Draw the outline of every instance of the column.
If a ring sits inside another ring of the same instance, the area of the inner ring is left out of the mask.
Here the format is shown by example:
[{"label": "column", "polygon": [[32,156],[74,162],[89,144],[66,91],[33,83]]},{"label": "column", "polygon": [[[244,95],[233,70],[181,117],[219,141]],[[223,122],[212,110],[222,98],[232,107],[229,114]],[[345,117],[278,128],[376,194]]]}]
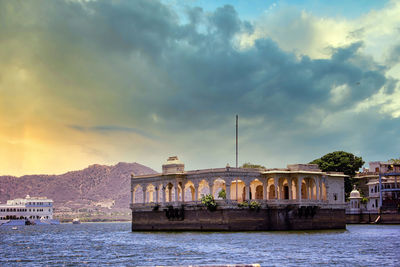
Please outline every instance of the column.
[{"label": "column", "polygon": [[278,178],[275,177],[274,180],[275,194],[275,198],[278,199],[279,199],[278,190]]},{"label": "column", "polygon": [[195,192],[195,201],[198,201],[198,195],[199,191],[198,193],[199,185],[198,184],[194,184]]},{"label": "column", "polygon": [[185,188],[182,184],[182,202],[186,201],[185,200]]},{"label": "column", "polygon": [[301,202],[302,198],[301,192],[302,182],[302,178],[300,177],[297,178],[298,182],[297,180],[298,184],[298,189],[297,187],[298,191],[297,190],[298,197],[298,201]]},{"label": "column", "polygon": [[147,189],[146,185],[142,185],[143,190],[142,188],[143,194],[143,204],[147,203],[146,202]]},{"label": "column", "polygon": [[250,200],[250,185],[249,183],[245,183],[245,199],[243,200]]},{"label": "column", "polygon": [[289,200],[292,200],[293,199],[292,190],[292,179],[290,178],[288,178],[288,188],[289,196]]},{"label": "column", "polygon": [[225,189],[226,193],[226,198],[227,200],[231,200],[231,192],[230,187],[231,189],[231,184],[228,184],[228,182],[225,183],[226,187],[226,191]]},{"label": "column", "polygon": [[212,185],[209,185],[210,190],[210,194],[214,197],[214,191],[213,193],[214,189],[213,191],[214,187],[214,183],[210,184]]},{"label": "column", "polygon": [[178,189],[178,185],[176,182],[174,185],[175,195],[175,197],[174,202],[178,202],[179,197],[178,193],[179,193]]},{"label": "column", "polygon": [[309,182],[308,184],[306,179],[305,183],[306,187],[305,185],[306,191],[306,199],[308,199],[309,201],[310,197]]},{"label": "column", "polygon": [[320,195],[320,184],[319,180],[320,182],[320,177],[317,177],[316,180],[316,200],[319,201]]},{"label": "column", "polygon": [[157,205],[159,202],[159,188],[157,185],[155,188],[156,196],[156,198],[155,201]]},{"label": "column", "polygon": [[267,181],[265,178],[262,183],[263,183],[263,200],[266,200],[267,198]]},{"label": "column", "polygon": [[162,200],[163,206],[166,202],[166,188],[163,184],[162,186]]},{"label": "column", "polygon": [[133,189],[132,188],[131,191],[131,204],[134,204]]}]

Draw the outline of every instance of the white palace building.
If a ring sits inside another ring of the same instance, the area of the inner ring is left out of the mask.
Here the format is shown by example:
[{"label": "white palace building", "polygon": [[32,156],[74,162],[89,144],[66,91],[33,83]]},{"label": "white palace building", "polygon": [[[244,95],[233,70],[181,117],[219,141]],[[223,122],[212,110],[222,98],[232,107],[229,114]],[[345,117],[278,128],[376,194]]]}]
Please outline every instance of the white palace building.
[{"label": "white palace building", "polygon": [[[295,230],[318,229],[345,229],[344,173],[323,172],[314,164],[293,164],[281,169],[232,168],[228,165],[224,168],[185,171],[184,164],[175,156],[168,158],[167,162],[162,165],[162,173],[149,175],[131,176],[131,185],[132,231],[153,230],[205,230],[230,231],[253,230]],[[216,202],[210,206],[201,202],[201,197],[212,194]]]},{"label": "white palace building", "polygon": [[[232,168],[228,166],[224,168],[184,171],[184,164],[174,155],[168,158],[167,162],[162,165],[162,173],[158,174],[136,176],[132,175],[131,184],[132,197],[131,201],[133,209],[152,204],[166,205],[199,202],[202,196],[212,194],[216,200],[222,203],[237,202],[242,202],[246,200],[253,200],[270,204],[311,203],[318,205],[344,205],[344,177],[343,173],[323,172],[314,164],[299,164],[289,165],[283,169],[262,169]],[[221,198],[219,192],[224,189],[226,193],[226,199]]]}]

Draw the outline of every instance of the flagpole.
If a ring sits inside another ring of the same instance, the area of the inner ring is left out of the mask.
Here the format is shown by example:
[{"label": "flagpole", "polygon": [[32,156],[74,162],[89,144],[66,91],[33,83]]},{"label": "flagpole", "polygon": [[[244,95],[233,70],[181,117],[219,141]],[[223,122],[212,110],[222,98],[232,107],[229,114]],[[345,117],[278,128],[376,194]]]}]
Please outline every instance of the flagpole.
[{"label": "flagpole", "polygon": [[[236,168],[238,168],[238,115],[236,115]],[[238,180],[236,176],[236,201],[238,201]]]}]

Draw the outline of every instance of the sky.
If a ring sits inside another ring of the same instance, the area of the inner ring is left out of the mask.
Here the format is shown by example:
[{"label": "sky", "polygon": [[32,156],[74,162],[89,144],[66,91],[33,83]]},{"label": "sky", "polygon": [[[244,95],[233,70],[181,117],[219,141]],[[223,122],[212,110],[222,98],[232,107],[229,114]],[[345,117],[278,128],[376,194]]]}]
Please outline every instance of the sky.
[{"label": "sky", "polygon": [[365,162],[400,158],[400,1],[305,1],[183,0],[158,0],[113,1],[93,0],[15,1],[0,0],[0,175],[55,174],[84,168],[92,164],[115,164],[119,162],[137,162],[159,171],[169,156],[177,155],[185,164],[186,170],[235,166],[235,115],[239,114],[239,164],[250,162],[272,168],[294,163],[307,163],[332,151],[343,150],[362,157]]}]

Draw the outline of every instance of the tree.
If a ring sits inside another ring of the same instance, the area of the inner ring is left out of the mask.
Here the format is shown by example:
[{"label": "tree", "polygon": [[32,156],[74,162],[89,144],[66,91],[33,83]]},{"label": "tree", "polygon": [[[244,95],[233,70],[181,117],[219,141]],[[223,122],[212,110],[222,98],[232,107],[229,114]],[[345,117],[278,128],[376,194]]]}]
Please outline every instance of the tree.
[{"label": "tree", "polygon": [[309,163],[314,164],[318,164],[319,168],[323,171],[330,172],[328,171],[338,172],[342,172],[350,177],[345,178],[345,188],[346,198],[352,190],[353,186],[355,182],[353,178],[358,170],[366,163],[362,159],[362,157],[358,157],[350,153],[343,151],[336,151],[327,154],[318,159],[316,159]]},{"label": "tree", "polygon": [[249,162],[246,162],[248,163],[244,163],[241,167],[240,165],[240,168],[257,168],[266,169],[265,166],[254,164],[253,164]]},{"label": "tree", "polygon": [[389,162],[392,163],[396,164],[400,164],[400,158],[396,159],[390,159]]}]

